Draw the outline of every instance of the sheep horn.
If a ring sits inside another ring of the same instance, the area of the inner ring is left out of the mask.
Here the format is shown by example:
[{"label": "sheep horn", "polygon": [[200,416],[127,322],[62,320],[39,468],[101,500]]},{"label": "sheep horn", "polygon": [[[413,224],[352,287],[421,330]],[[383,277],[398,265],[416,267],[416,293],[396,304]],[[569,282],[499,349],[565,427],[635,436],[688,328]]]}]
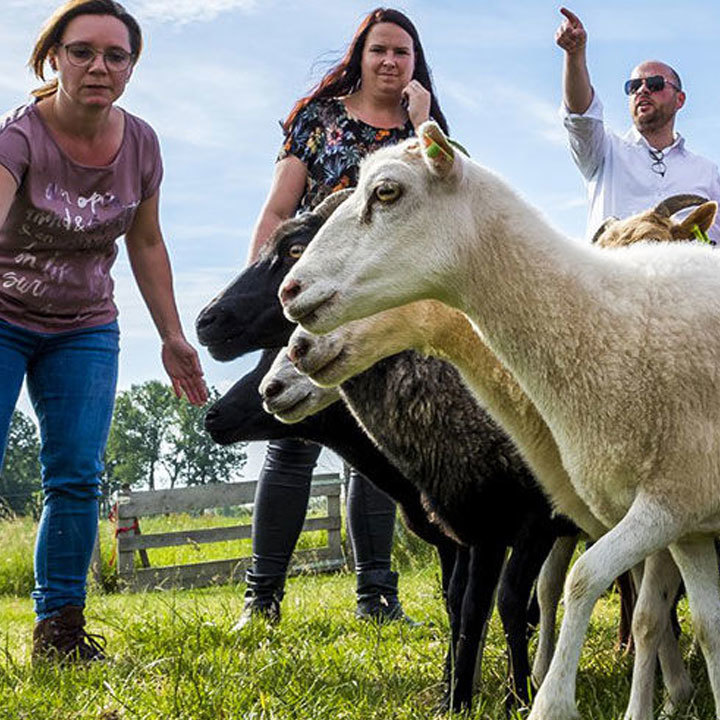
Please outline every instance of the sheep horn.
[{"label": "sheep horn", "polygon": [[609,225],[620,220],[615,216],[611,216],[604,220],[602,224],[598,228],[592,238],[591,243],[593,244],[597,243],[597,242],[607,229]]},{"label": "sheep horn", "polygon": [[654,212],[663,217],[670,217],[679,211],[688,207],[702,204],[709,201],[706,197],[690,194],[682,194],[669,197],[661,202],[654,208]]},{"label": "sheep horn", "polygon": [[323,200],[313,211],[314,214],[320,217],[323,222],[327,220],[336,208],[350,196],[353,192],[353,188],[348,188],[332,193]]}]

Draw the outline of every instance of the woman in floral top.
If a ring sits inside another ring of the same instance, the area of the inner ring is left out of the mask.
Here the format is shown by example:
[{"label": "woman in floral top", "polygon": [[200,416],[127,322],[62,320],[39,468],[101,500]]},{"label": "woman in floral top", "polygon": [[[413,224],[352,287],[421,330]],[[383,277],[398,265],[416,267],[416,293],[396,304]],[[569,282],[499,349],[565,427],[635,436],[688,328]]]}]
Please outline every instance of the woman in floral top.
[{"label": "woman in floral top", "polygon": [[[359,27],[343,59],[327,73],[313,91],[295,104],[283,126],[287,136],[277,158],[273,183],[253,232],[249,261],[254,262],[260,250],[279,223],[300,211],[312,210],[330,193],[356,185],[360,161],[370,152],[412,136],[421,123],[432,117],[448,132],[447,124],[433,91],[431,78],[417,30],[406,16],[398,11],[380,8],[370,12]],[[256,493],[253,527],[253,565],[248,572],[245,606],[236,630],[241,628],[257,614],[278,621],[288,563],[301,529],[307,507],[312,473],[321,447],[293,440],[270,442]],[[407,620],[397,597],[397,574],[391,570],[390,559],[395,517],[395,504],[361,475],[352,472],[348,494],[348,530],[353,546],[357,575],[357,617],[366,619]]]},{"label": "woman in floral top", "polygon": [[304,211],[313,209],[330,193],[356,185],[359,165],[362,158],[381,147],[401,141],[414,134],[414,128],[409,119],[400,127],[378,128],[350,115],[342,99],[336,98],[311,100],[298,114],[278,156],[278,162],[289,157],[298,158],[307,168],[306,188],[297,210]]}]

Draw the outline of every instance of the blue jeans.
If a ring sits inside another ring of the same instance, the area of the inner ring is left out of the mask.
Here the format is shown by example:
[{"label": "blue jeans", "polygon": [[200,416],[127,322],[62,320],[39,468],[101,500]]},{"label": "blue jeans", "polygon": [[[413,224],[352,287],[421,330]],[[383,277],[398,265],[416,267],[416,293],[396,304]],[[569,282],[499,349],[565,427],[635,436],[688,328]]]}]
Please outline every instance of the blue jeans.
[{"label": "blue jeans", "polygon": [[119,334],[117,322],[86,329],[49,334],[27,330],[0,320],[0,463],[5,450],[9,425],[24,377],[40,425],[42,480],[44,505],[35,546],[35,588],[32,594],[38,621],[50,617],[66,605],[84,606],[86,578],[97,533],[100,475],[103,469],[103,456],[112,417],[118,366]]}]

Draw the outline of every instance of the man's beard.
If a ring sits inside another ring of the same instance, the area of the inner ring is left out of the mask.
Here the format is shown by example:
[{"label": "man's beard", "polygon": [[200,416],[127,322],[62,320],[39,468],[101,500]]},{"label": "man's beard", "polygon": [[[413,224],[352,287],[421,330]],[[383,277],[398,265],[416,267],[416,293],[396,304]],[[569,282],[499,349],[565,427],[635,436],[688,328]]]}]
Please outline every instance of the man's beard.
[{"label": "man's beard", "polygon": [[637,129],[641,132],[653,132],[665,126],[674,116],[673,111],[669,108],[654,106],[651,112],[640,115],[635,115],[634,120]]}]

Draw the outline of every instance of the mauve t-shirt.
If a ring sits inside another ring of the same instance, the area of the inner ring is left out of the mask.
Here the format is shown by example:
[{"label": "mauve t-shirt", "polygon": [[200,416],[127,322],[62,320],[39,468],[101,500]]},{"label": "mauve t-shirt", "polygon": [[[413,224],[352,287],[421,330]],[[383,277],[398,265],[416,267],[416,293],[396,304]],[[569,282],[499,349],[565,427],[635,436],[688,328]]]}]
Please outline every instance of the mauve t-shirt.
[{"label": "mauve t-shirt", "polygon": [[124,111],[124,136],[118,153],[109,165],[101,167],[84,166],[70,159],[51,136],[34,102],[0,117],[0,163],[16,178],[18,189],[6,220],[0,229],[0,319],[31,330],[51,333],[105,324],[117,318],[117,309],[113,301],[113,281],[109,273],[117,254],[116,240],[129,229],[139,204],[157,193],[162,177],[162,164],[157,136],[147,123]]}]

